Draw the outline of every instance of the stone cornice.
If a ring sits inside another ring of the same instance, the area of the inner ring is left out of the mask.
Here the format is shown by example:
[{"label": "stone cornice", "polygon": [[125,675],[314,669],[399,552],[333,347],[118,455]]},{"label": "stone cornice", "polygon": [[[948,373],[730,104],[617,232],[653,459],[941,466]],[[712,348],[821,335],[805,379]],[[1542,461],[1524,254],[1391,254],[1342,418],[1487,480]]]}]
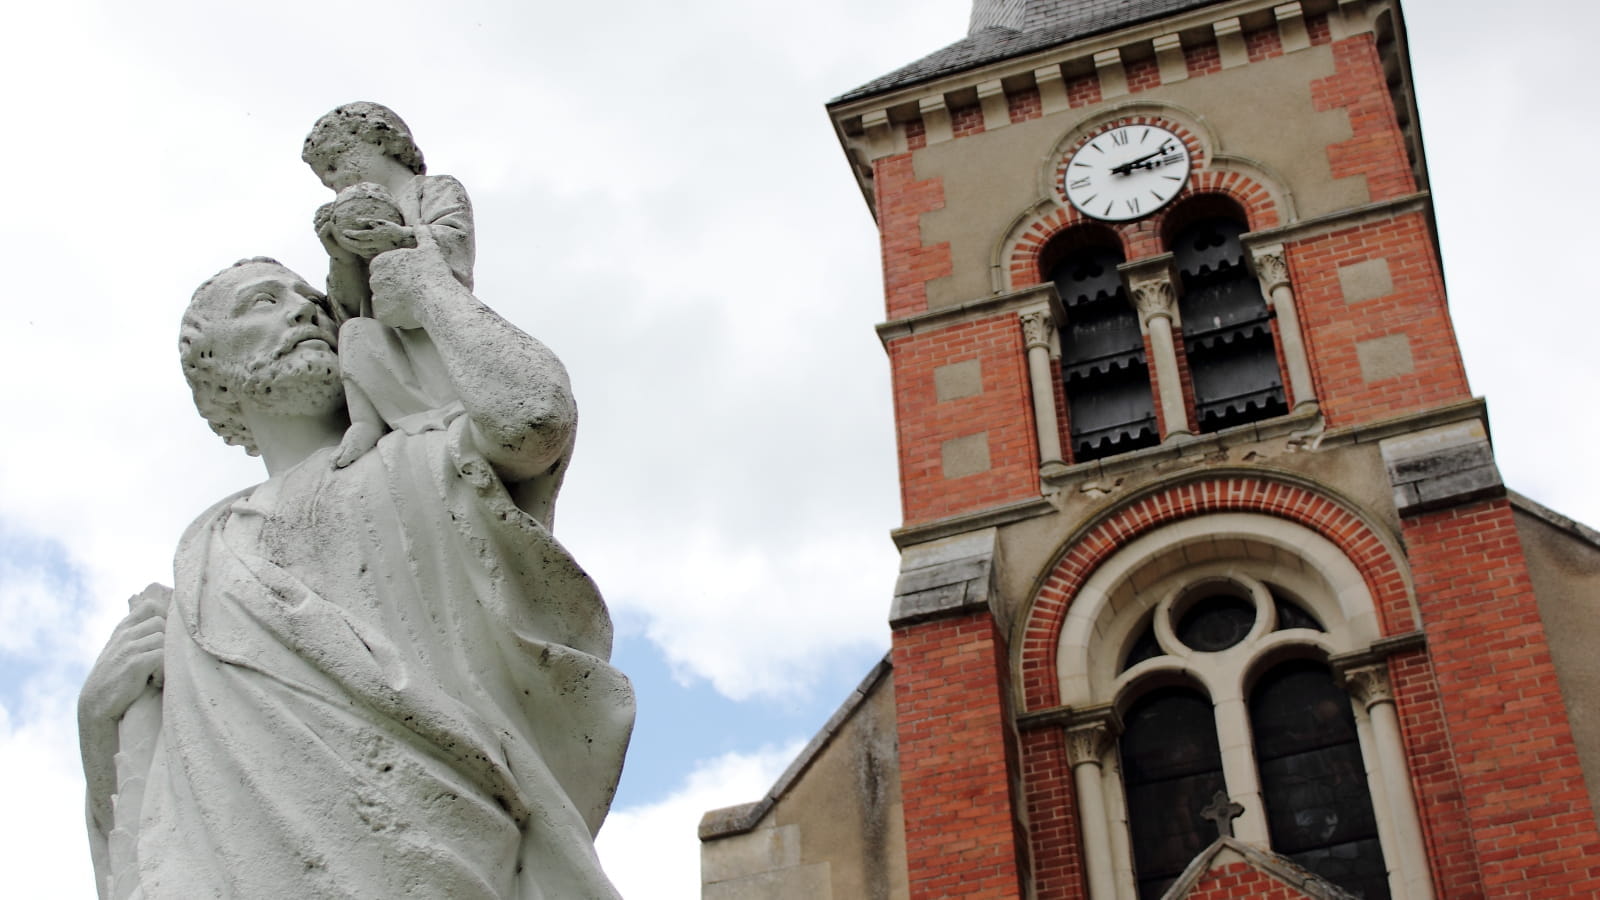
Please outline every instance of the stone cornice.
[{"label": "stone cornice", "polygon": [[886,346],[892,341],[912,335],[938,330],[978,319],[987,318],[1003,313],[1048,308],[1057,322],[1064,320],[1061,304],[1054,284],[1046,283],[973,300],[946,308],[917,314],[881,323],[875,326],[881,342]]},{"label": "stone cornice", "polygon": [[[1124,60],[1152,57],[1154,41],[1170,34],[1198,34],[1210,31],[1214,24],[1239,19],[1249,30],[1277,25],[1275,8],[1283,5],[1282,0],[1232,0],[1054,45],[1026,54],[1006,58],[927,81],[827,106],[837,124],[877,109],[890,109],[892,118],[904,107],[908,115],[923,98],[972,92],[980,82],[1031,79],[1035,70],[1051,65],[1065,65],[1088,72],[1095,70],[1094,56],[1116,50]],[[1302,0],[1305,16],[1334,12],[1340,4],[1327,0]]]}]

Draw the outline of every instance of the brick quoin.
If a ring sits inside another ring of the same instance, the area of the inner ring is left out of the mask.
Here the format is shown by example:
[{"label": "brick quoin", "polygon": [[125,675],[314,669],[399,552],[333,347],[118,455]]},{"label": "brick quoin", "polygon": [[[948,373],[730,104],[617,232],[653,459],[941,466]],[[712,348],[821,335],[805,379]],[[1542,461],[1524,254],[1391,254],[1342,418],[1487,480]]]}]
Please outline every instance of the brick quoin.
[{"label": "brick quoin", "polygon": [[1329,146],[1327,153],[1332,176],[1336,178],[1365,176],[1369,197],[1375,201],[1403,196],[1417,190],[1373,35],[1362,34],[1332,43],[1336,74],[1312,82],[1313,107],[1321,112],[1342,107],[1346,110],[1352,132],[1350,139]]},{"label": "brick quoin", "polygon": [[1005,640],[987,609],[895,629],[892,652],[910,900],[937,900],[950,897],[999,899],[1023,897],[1024,856],[1012,796],[1007,748],[1013,745],[1007,697]]},{"label": "brick quoin", "polygon": [[[1291,277],[1321,407],[1330,428],[1358,424],[1445,405],[1469,398],[1470,392],[1446,303],[1444,286],[1425,217],[1419,211],[1297,242],[1287,248]],[[1362,374],[1357,349],[1360,342],[1401,334],[1409,343],[1414,369],[1409,373],[1367,383]],[[1350,304],[1343,295],[1338,275],[1340,267],[1374,259],[1386,259],[1394,288],[1390,295]]]},{"label": "brick quoin", "polygon": [[[916,524],[1039,496],[1037,447],[1020,322],[1015,314],[1006,314],[897,338],[889,343],[900,465],[902,501],[905,523]],[[956,478],[944,477],[942,443],[981,432],[988,434],[989,470]],[[934,371],[938,366],[976,359],[982,375],[982,392],[976,395],[940,402],[935,391]]]},{"label": "brick quoin", "polygon": [[1600,839],[1509,502],[1503,497],[1403,519],[1403,527],[1444,718],[1461,780],[1486,897],[1600,897]]},{"label": "brick quoin", "polygon": [[953,270],[949,242],[924,247],[919,223],[923,214],[944,208],[945,199],[942,182],[938,179],[916,180],[911,153],[883,158],[874,163],[874,182],[879,223],[887,315],[891,320],[927,310],[926,283],[932,279],[949,276]]}]

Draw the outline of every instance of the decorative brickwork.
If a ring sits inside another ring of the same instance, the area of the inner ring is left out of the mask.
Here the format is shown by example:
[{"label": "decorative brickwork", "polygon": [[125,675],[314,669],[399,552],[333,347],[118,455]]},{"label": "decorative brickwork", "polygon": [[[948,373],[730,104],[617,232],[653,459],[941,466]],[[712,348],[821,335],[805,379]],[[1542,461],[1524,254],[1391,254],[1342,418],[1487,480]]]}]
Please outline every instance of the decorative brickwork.
[{"label": "decorative brickwork", "polygon": [[1159,66],[1154,59],[1145,59],[1126,64],[1125,71],[1129,92],[1135,93],[1159,87],[1161,83]]},{"label": "decorative brickwork", "polygon": [[1276,28],[1247,32],[1245,38],[1250,62],[1254,63],[1263,61],[1270,58],[1283,55],[1283,51],[1280,34]]},{"label": "decorative brickwork", "polygon": [[987,610],[906,626],[895,631],[892,652],[899,740],[898,748],[911,900],[955,897],[1011,900],[1025,896],[1018,818],[1012,803],[1010,774],[1015,763],[1006,750],[1014,745],[1006,705],[1006,645]]},{"label": "decorative brickwork", "polygon": [[949,242],[924,247],[921,234],[921,215],[944,207],[944,189],[939,179],[916,180],[912,155],[904,154],[878,160],[875,164],[875,188],[879,222],[887,314],[892,319],[927,310],[926,282],[950,275],[952,270]]},{"label": "decorative brickwork", "polygon": [[951,110],[952,126],[953,137],[958,138],[983,133],[984,129],[983,114],[981,106],[974,104]]},{"label": "decorative brickwork", "polygon": [[[1008,272],[1012,290],[1042,283],[1049,275],[1041,269],[1041,251],[1060,233],[1080,225],[1093,224],[1109,228],[1119,236],[1126,260],[1133,261],[1168,251],[1161,238],[1164,225],[1171,212],[1186,200],[1204,194],[1215,194],[1229,197],[1245,210],[1248,230],[1255,231],[1280,225],[1279,213],[1268,189],[1244,174],[1233,171],[1198,170],[1191,175],[1190,182],[1173,202],[1155,215],[1130,223],[1101,223],[1084,216],[1068,204],[1060,201],[1020,228],[1008,254]],[[1189,145],[1194,156],[1197,143]]]},{"label": "decorative brickwork", "polygon": [[[1015,315],[1002,315],[896,339],[889,344],[900,458],[903,510],[908,525],[1038,496],[1039,465],[1020,322]],[[985,431],[988,435],[989,470],[957,478],[944,478],[940,451],[943,442]],[[969,359],[978,360],[983,390],[977,394],[939,402],[934,375],[935,368]]]},{"label": "decorative brickwork", "polygon": [[1220,49],[1214,40],[1206,43],[1190,46],[1185,46],[1183,49],[1186,67],[1189,77],[1198,77],[1222,71]]},{"label": "decorative brickwork", "polygon": [[1069,106],[1073,109],[1101,102],[1102,94],[1097,74],[1090,73],[1068,80],[1066,84]]},{"label": "decorative brickwork", "polygon": [[919,119],[908,122],[903,126],[909,151],[924,149],[927,145],[925,123]]},{"label": "decorative brickwork", "polygon": [[1018,92],[1007,95],[1008,111],[1012,124],[1042,117],[1042,104],[1038,88],[1029,88]]},{"label": "decorative brickwork", "polygon": [[1305,19],[1309,38],[1313,46],[1327,44],[1332,41],[1328,14],[1319,14],[1313,16],[1309,16]]},{"label": "decorative brickwork", "polygon": [[1289,519],[1318,533],[1338,547],[1359,570],[1374,601],[1384,634],[1406,633],[1415,628],[1404,576],[1376,531],[1355,513],[1337,501],[1300,485],[1272,480],[1259,475],[1231,474],[1172,485],[1132,501],[1098,519],[1067,545],[1070,549],[1053,567],[1028,611],[1020,657],[1023,702],[1027,710],[1047,709],[1060,703],[1055,661],[1061,629],[1069,605],[1091,573],[1125,543],[1164,524],[1199,515],[1217,512],[1257,512]]},{"label": "decorative brickwork", "polygon": [[[1329,425],[1335,427],[1371,421],[1463,400],[1471,396],[1445,301],[1444,287],[1424,215],[1418,212],[1301,241],[1288,247],[1289,262],[1318,396]],[[1368,382],[1363,375],[1358,347],[1364,342],[1392,335],[1406,336],[1414,368],[1410,374]],[[1338,276],[1340,266],[1385,257],[1393,288],[1388,295],[1363,301],[1357,310],[1346,301]]]},{"label": "decorative brickwork", "polygon": [[1455,764],[1460,770],[1466,806],[1487,897],[1600,897],[1600,841],[1509,502],[1502,498],[1404,519],[1404,532]]},{"label": "decorative brickwork", "polygon": [[1375,201],[1399,197],[1415,191],[1416,187],[1376,46],[1370,33],[1336,41],[1333,45],[1336,74],[1311,83],[1314,107],[1320,112],[1342,107],[1347,111],[1352,132],[1351,139],[1328,146],[1328,156],[1332,177],[1339,178],[1365,176],[1370,198]]},{"label": "decorative brickwork", "polygon": [[1297,888],[1271,877],[1242,860],[1211,870],[1186,896],[1184,900],[1310,900],[1309,896]]}]

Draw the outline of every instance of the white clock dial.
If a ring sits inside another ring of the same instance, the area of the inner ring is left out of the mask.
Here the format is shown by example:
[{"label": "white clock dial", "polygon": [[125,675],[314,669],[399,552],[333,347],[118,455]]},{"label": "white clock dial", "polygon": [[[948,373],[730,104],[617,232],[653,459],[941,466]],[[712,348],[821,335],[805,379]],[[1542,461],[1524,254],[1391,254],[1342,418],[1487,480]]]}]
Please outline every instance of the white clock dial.
[{"label": "white clock dial", "polygon": [[1186,184],[1190,168],[1190,156],[1187,147],[1178,135],[1158,125],[1136,124],[1115,127],[1093,137],[1076,150],[1069,159],[1062,175],[1062,189],[1072,205],[1087,216],[1100,220],[1117,222],[1133,220],[1154,212],[1173,199]]}]

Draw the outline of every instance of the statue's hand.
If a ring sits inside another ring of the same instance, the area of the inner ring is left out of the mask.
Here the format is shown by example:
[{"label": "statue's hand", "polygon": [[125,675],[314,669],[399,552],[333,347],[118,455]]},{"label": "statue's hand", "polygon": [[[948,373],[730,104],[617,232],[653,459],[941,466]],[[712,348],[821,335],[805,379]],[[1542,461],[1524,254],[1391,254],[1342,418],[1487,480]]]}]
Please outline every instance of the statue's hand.
[{"label": "statue's hand", "polygon": [[374,258],[369,265],[373,317],[385,325],[395,328],[422,328],[418,313],[419,308],[470,295],[458,282],[446,263],[436,242],[425,227],[412,232],[416,246],[388,251]]},{"label": "statue's hand", "polygon": [[351,251],[367,259],[392,250],[413,248],[417,246],[417,240],[411,227],[379,219],[362,219],[356,228],[344,228],[339,230],[339,242]]},{"label": "statue's hand", "polygon": [[159,585],[152,585],[132,602],[128,616],[119,623],[86,679],[79,701],[80,721],[105,723],[117,721],[148,686],[161,687],[164,673],[163,647],[166,615],[170,593]]},{"label": "statue's hand", "polygon": [[334,204],[328,203],[318,208],[313,218],[313,224],[318,237],[324,248],[334,262],[349,264],[359,263],[361,259],[359,255],[342,245],[332,216]]}]

